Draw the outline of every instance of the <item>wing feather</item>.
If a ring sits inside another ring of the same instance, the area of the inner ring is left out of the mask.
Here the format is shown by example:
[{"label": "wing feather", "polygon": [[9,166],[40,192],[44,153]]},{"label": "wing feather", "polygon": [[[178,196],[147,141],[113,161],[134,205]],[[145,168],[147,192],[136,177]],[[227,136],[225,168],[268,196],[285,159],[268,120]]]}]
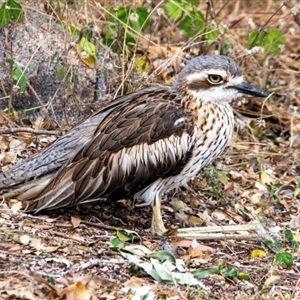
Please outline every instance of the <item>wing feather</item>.
[{"label": "wing feather", "polygon": [[39,210],[43,208],[54,208],[81,203],[107,197],[114,199],[120,199],[130,196],[144,188],[159,178],[164,178],[178,174],[190,158],[195,140],[195,121],[193,116],[179,104],[173,101],[163,99],[163,97],[157,97],[154,102],[153,98],[145,99],[141,103],[132,102],[116,108],[100,123],[91,140],[87,143],[70,159],[60,169],[48,185],[29,206],[29,210]]}]

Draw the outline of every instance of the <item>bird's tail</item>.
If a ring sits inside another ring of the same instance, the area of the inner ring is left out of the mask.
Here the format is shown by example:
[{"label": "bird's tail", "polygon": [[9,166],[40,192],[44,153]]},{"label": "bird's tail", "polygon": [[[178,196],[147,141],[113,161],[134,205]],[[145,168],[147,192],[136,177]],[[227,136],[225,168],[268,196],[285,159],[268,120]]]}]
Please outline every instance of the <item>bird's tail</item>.
[{"label": "bird's tail", "polygon": [[111,110],[113,109],[113,107],[99,112],[77,125],[71,130],[63,135],[46,149],[40,153],[25,161],[0,174],[0,190],[38,177],[58,169],[77,151],[87,143],[92,137],[97,127]]},{"label": "bird's tail", "polygon": [[24,202],[23,208],[24,210],[28,210],[27,206],[29,202],[27,202],[27,200],[34,199],[47,185],[51,179],[53,175],[53,173],[49,173],[45,175],[38,178],[34,180],[17,185],[9,189],[11,190],[0,195],[1,199],[5,200],[16,199]]}]

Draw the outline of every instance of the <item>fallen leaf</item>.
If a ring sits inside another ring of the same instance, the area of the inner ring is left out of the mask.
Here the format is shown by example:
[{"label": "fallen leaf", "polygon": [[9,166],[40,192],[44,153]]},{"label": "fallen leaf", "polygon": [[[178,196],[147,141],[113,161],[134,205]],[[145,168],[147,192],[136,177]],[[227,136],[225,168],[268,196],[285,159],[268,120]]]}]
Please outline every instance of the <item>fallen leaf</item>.
[{"label": "fallen leaf", "polygon": [[266,257],[266,252],[262,250],[258,249],[256,249],[252,251],[251,254],[251,258],[255,258],[259,257],[257,258],[262,258]]},{"label": "fallen leaf", "polygon": [[3,164],[15,163],[17,158],[17,153],[13,152],[6,152],[4,157],[1,159],[3,160],[1,160]]},{"label": "fallen leaf", "polygon": [[271,276],[268,278],[266,280],[264,284],[264,286],[268,287],[268,286],[276,284],[280,282],[281,277],[279,276],[271,275],[273,276]]},{"label": "fallen leaf", "polygon": [[65,299],[72,300],[85,300],[98,299],[94,296],[93,296],[81,282],[75,282],[75,283],[65,288],[60,292],[59,291],[59,295]]},{"label": "fallen leaf", "polygon": [[300,242],[300,233],[295,233],[297,234],[293,234],[293,240]]},{"label": "fallen leaf", "polygon": [[126,286],[124,287],[133,288],[137,288],[141,286],[146,283],[148,282],[140,278],[136,277],[132,277],[131,279],[127,281],[124,285]]},{"label": "fallen leaf", "polygon": [[38,251],[47,252],[52,252],[56,251],[59,247],[60,246],[53,246],[47,247],[42,244],[40,239],[32,239],[30,243],[30,247],[31,247]]},{"label": "fallen leaf", "polygon": [[81,219],[77,217],[71,216],[71,222],[74,228],[75,228],[79,227],[81,223]]},{"label": "fallen leaf", "polygon": [[260,176],[260,180],[262,184],[266,186],[267,184],[271,184],[276,182],[277,181],[268,174],[269,173],[262,171],[264,172],[261,172]]},{"label": "fallen leaf", "polygon": [[290,223],[291,230],[292,229],[296,229],[300,228],[300,214],[296,216],[291,218]]},{"label": "fallen leaf", "polygon": [[20,152],[24,150],[25,150],[26,146],[26,145],[23,141],[16,139],[12,139],[10,142],[9,147],[10,149],[15,151]]}]

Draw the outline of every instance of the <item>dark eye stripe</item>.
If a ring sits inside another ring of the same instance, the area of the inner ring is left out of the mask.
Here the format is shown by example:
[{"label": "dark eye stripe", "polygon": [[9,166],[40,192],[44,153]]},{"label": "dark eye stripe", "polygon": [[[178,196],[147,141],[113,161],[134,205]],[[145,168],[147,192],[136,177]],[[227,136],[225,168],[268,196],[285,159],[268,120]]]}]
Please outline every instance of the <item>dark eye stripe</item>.
[{"label": "dark eye stripe", "polygon": [[211,88],[211,83],[210,83],[206,80],[200,79],[196,79],[188,83],[188,88],[191,90],[206,90],[210,88]]}]

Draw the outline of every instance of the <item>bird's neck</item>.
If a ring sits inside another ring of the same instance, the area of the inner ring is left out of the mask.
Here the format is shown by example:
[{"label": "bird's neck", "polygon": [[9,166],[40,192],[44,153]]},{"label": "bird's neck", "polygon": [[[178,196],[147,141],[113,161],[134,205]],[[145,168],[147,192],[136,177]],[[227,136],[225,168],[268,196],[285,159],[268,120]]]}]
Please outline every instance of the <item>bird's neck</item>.
[{"label": "bird's neck", "polygon": [[225,101],[219,102],[207,100],[197,99],[196,100],[191,96],[185,96],[182,100],[182,105],[196,117],[197,123],[202,124],[203,120],[208,118],[212,120],[215,116],[217,119],[221,118],[224,113],[231,119],[233,119],[233,112],[231,106],[226,102]]}]

